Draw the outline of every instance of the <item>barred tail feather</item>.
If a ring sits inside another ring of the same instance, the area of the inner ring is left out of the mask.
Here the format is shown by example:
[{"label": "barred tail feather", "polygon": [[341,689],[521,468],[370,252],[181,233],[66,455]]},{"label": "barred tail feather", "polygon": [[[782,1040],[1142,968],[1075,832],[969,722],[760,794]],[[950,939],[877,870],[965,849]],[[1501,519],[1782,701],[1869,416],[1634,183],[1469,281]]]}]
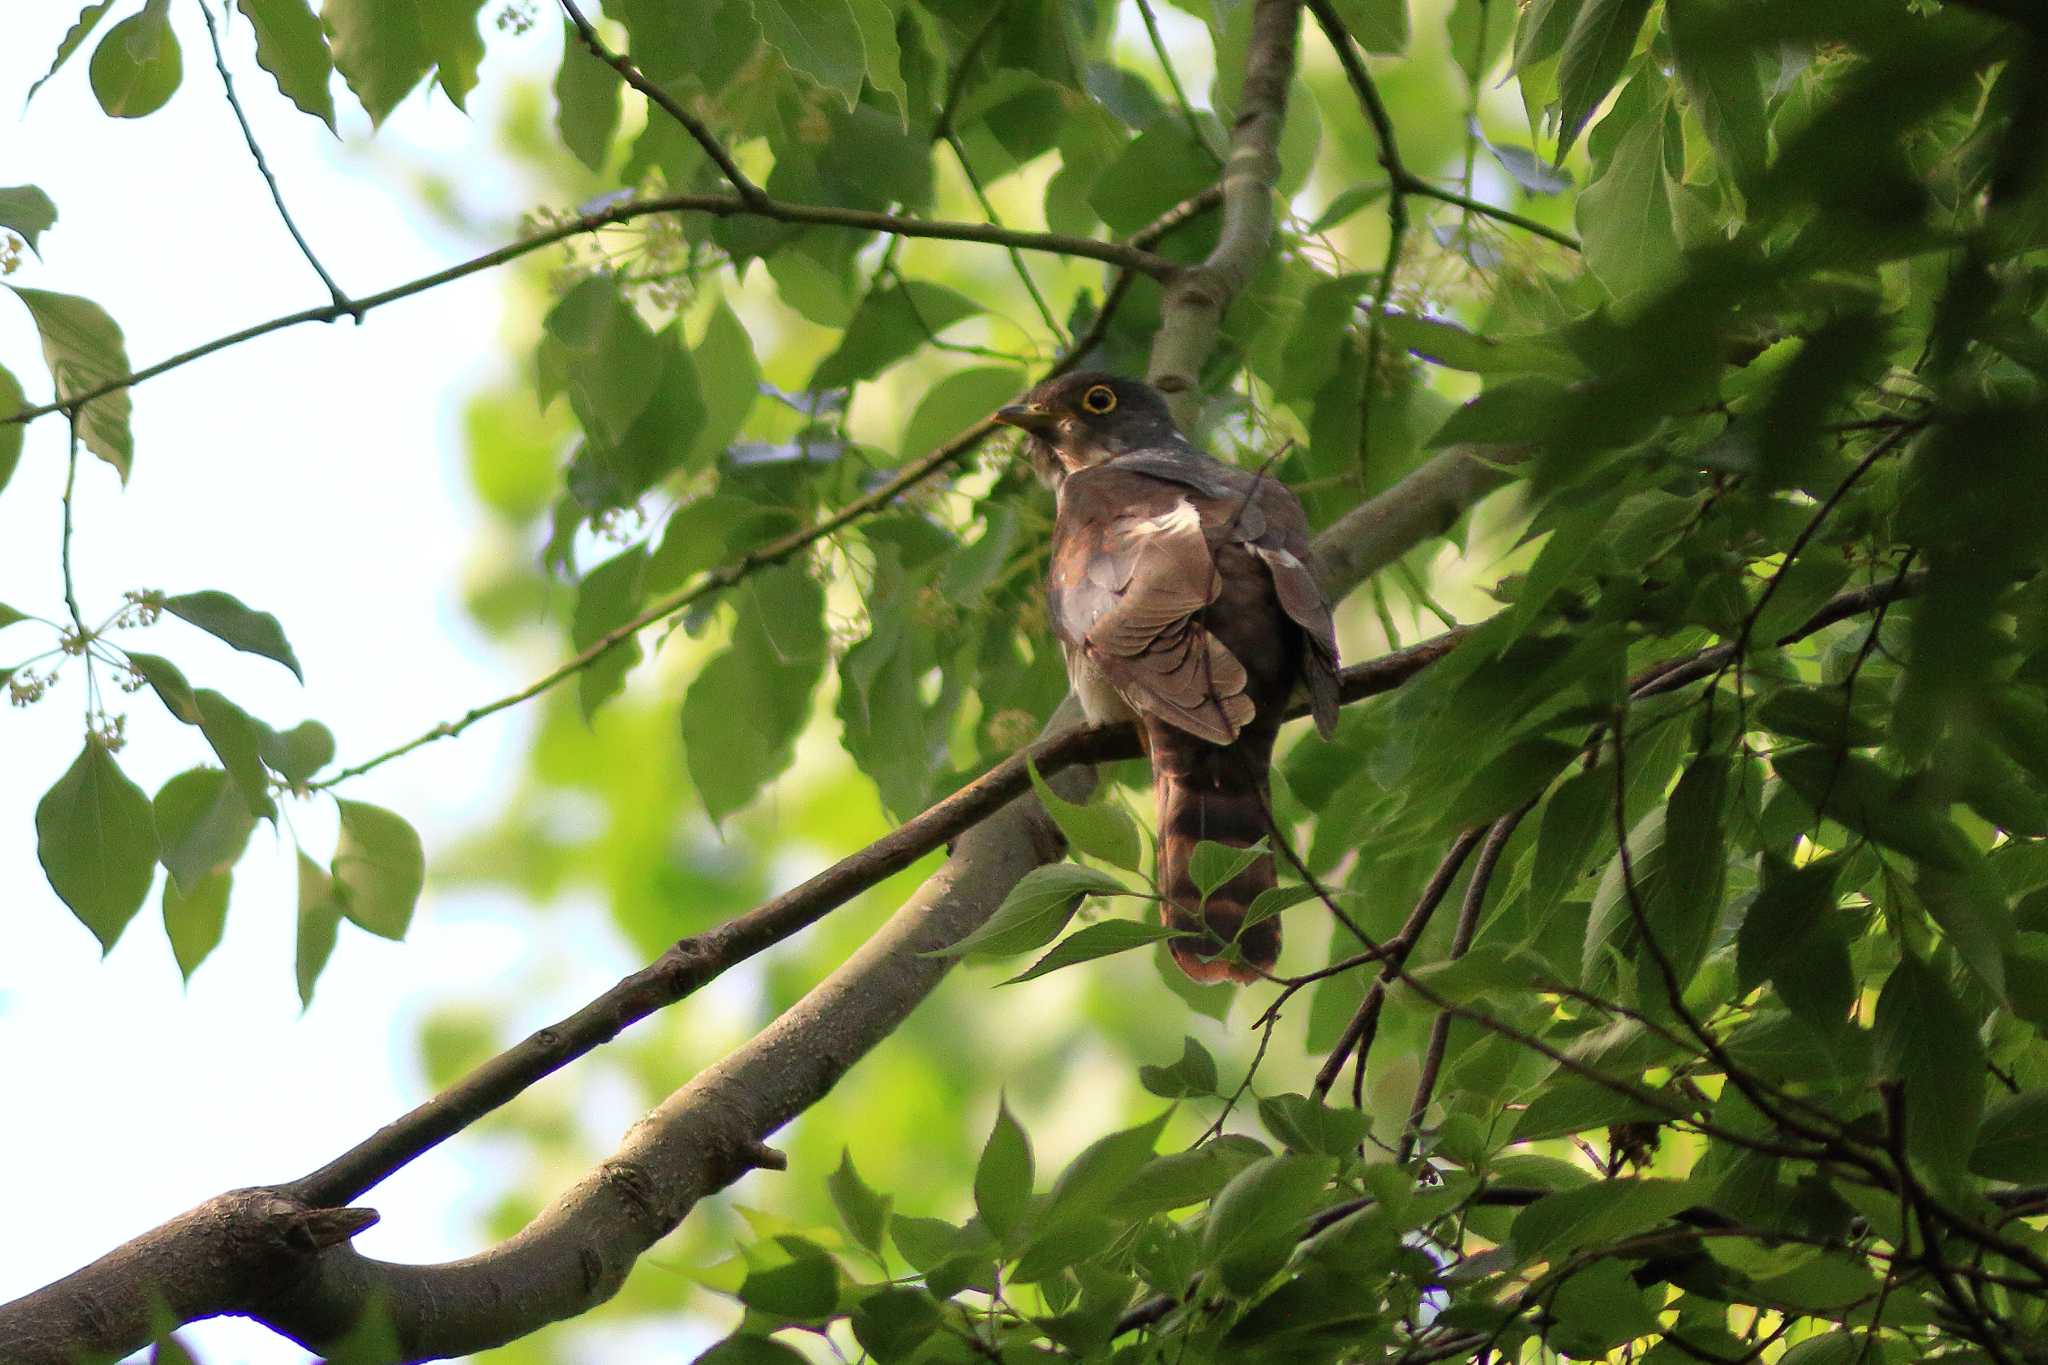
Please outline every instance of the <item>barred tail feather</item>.
[{"label": "barred tail feather", "polygon": [[1236,938],[1246,912],[1258,894],[1276,884],[1272,855],[1262,856],[1229,881],[1211,891],[1205,903],[1189,871],[1196,845],[1205,840],[1246,848],[1267,836],[1267,775],[1274,735],[1268,726],[1249,726],[1232,745],[1216,746],[1149,715],[1144,718],[1153,770],[1159,834],[1158,882],[1163,893],[1162,920],[1171,927],[1209,931],[1213,940],[1171,940],[1168,947],[1177,964],[1194,980],[1255,982],[1274,967],[1280,947],[1280,921],[1274,917],[1254,926],[1237,942],[1243,964],[1221,959],[1222,946]]}]

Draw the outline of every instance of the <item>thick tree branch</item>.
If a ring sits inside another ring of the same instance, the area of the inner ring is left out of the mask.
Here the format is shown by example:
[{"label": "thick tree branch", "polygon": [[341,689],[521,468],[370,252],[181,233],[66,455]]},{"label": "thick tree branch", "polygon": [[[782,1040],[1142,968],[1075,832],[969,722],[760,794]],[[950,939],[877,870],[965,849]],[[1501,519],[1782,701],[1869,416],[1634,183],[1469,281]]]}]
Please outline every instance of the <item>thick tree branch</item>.
[{"label": "thick tree branch", "polygon": [[1275,216],[1274,187],[1279,171],[1278,150],[1295,63],[1299,17],[1298,0],[1260,0],[1254,10],[1238,112],[1222,177],[1223,223],[1217,243],[1203,263],[1172,276],[1161,302],[1161,319],[1148,364],[1148,380],[1166,396],[1180,425],[1189,428],[1200,370],[1214,346],[1225,310],[1269,253]]},{"label": "thick tree branch", "polygon": [[1181,267],[1139,245],[1057,233],[1001,228],[989,224],[919,219],[872,211],[780,201],[748,202],[735,195],[678,194],[622,203],[590,213],[444,269],[371,295],[283,315],[213,339],[136,371],[40,405],[30,405],[0,419],[0,425],[26,423],[56,412],[76,412],[97,398],[129,388],[223,350],[302,324],[331,322],[365,313],[506,263],[566,239],[654,215],[697,212],[719,217],[756,216],[784,222],[848,228],[906,237],[975,242],[1091,259],[1157,278],[1171,279]]},{"label": "thick tree branch", "polygon": [[1317,549],[1320,577],[1326,593],[1334,600],[1347,595],[1376,572],[1424,540],[1444,533],[1478,500],[1513,477],[1508,468],[1527,457],[1526,447],[1456,446],[1440,452],[1390,488],[1337,519],[1319,538]]}]

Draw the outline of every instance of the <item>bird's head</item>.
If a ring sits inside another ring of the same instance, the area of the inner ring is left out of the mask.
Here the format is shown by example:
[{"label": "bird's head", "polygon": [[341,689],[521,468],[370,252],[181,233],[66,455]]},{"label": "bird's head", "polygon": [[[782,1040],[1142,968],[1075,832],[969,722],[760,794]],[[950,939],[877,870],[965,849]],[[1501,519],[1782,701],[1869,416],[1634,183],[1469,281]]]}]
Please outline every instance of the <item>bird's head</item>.
[{"label": "bird's head", "polygon": [[1031,455],[1040,475],[1055,485],[1067,474],[1105,462],[1131,450],[1178,446],[1182,441],[1163,395],[1146,383],[1101,372],[1079,372],[1046,381],[1027,393],[1020,402],[997,411],[994,420],[1026,431]]}]

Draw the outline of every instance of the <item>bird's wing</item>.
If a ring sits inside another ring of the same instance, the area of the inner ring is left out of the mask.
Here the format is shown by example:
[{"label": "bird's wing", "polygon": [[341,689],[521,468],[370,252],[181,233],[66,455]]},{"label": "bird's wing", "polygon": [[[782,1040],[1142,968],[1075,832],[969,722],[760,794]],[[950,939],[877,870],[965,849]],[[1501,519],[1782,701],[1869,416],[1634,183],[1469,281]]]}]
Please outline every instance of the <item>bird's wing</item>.
[{"label": "bird's wing", "polygon": [[1330,606],[1316,578],[1305,513],[1292,491],[1276,481],[1267,478],[1256,491],[1265,524],[1263,532],[1249,542],[1271,574],[1278,599],[1284,611],[1303,630],[1308,646],[1303,655],[1303,668],[1316,730],[1326,739],[1334,733],[1338,717],[1338,648]]},{"label": "bird's wing", "polygon": [[1217,519],[1218,503],[1183,480],[1166,480],[1121,460],[1072,474],[1062,485],[1049,574],[1049,607],[1055,631],[1070,649],[1083,655],[1131,705],[1215,744],[1229,744],[1255,711],[1242,663],[1203,626],[1200,615],[1222,588],[1204,525]]}]

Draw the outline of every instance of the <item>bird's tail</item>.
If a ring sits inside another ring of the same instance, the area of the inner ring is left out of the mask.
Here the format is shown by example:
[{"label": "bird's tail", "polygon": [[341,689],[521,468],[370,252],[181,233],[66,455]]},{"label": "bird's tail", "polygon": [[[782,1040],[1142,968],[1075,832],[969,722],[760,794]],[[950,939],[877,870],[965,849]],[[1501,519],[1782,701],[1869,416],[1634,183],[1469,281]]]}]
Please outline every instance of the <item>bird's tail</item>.
[{"label": "bird's tail", "polygon": [[[1159,829],[1158,882],[1163,895],[1161,917],[1169,927],[1199,929],[1206,925],[1215,940],[1175,939],[1168,946],[1177,964],[1194,980],[1254,982],[1275,965],[1280,945],[1280,923],[1277,917],[1258,922],[1239,939],[1239,929],[1254,898],[1276,884],[1272,854],[1263,854],[1203,898],[1189,868],[1198,843],[1207,840],[1244,849],[1268,835],[1268,770],[1275,735],[1264,727],[1248,727],[1234,743],[1223,747],[1201,739],[1149,714],[1143,718],[1152,766]],[[1221,959],[1222,945],[1236,940],[1243,964]]]}]

